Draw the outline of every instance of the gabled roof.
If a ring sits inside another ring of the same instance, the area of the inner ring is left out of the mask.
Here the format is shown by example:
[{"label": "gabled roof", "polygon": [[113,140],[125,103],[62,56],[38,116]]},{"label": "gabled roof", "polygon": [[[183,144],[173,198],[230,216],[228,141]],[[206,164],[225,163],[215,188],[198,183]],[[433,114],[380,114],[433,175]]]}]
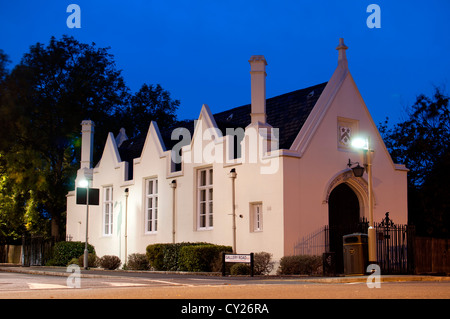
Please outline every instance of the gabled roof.
[{"label": "gabled roof", "polygon": [[[267,123],[274,128],[279,128],[279,149],[289,149],[306,120],[321,94],[327,83],[327,82],[321,84],[273,97],[266,100],[266,109]],[[251,104],[242,106],[219,113],[213,115],[219,128],[225,136],[225,128],[229,127],[234,128],[241,127],[245,129],[251,122]]]},{"label": "gabled roof", "polygon": [[[281,95],[270,98],[266,100],[266,107],[267,123],[274,128],[279,128],[279,149],[289,149],[312,110],[328,82],[320,84]],[[251,105],[248,104],[221,112],[213,115],[218,127],[224,136],[226,133],[226,128],[236,128],[240,127],[244,129],[251,123]],[[133,159],[141,156],[142,150],[145,142],[146,136],[140,136],[136,138],[124,141],[119,148],[119,152],[122,160],[128,162],[132,168]],[[186,128],[192,135],[194,131],[194,120],[177,122],[174,126],[161,129],[160,132],[165,145],[164,146],[166,150],[170,150],[179,140],[171,140],[171,134],[174,129],[180,127]]]}]

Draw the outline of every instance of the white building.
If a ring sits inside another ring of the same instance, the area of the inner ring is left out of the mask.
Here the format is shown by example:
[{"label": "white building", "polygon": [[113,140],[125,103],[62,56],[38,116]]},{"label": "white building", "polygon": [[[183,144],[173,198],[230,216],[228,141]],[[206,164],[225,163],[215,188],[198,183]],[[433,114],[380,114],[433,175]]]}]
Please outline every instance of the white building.
[{"label": "white building", "polygon": [[[110,132],[100,162],[92,169],[92,145],[94,125],[91,121],[82,121],[82,157],[77,182],[86,177],[91,179],[90,187],[100,189],[100,204],[89,208],[89,242],[93,244],[99,256],[113,254],[124,260],[126,255],[136,252],[144,253],[147,245],[154,243],[187,242],[207,242],[232,246],[235,238],[237,253],[244,253],[264,251],[272,253],[275,260],[296,253],[319,254],[327,249],[342,251],[342,233],[330,234],[330,247],[325,248],[323,239],[313,242],[314,234],[321,234],[324,226],[352,225],[369,216],[368,176],[355,177],[347,164],[349,160],[362,164],[367,162],[367,153],[350,147],[350,138],[360,136],[370,138],[372,150],[374,220],[380,222],[388,210],[395,223],[407,223],[407,168],[393,162],[348,69],[345,46],[342,39],[338,47],[338,65],[328,82],[267,99],[265,95],[266,59],[262,56],[252,56],[250,60],[251,74],[251,105],[246,105],[213,115],[207,105],[202,106],[198,120],[184,128],[160,130],[153,121],[145,137],[128,140],[123,129],[116,138]],[[73,240],[84,241],[86,233],[86,206],[75,204],[75,190],[67,194],[67,234]],[[182,163],[178,164],[171,151],[175,154],[181,153]]]}]

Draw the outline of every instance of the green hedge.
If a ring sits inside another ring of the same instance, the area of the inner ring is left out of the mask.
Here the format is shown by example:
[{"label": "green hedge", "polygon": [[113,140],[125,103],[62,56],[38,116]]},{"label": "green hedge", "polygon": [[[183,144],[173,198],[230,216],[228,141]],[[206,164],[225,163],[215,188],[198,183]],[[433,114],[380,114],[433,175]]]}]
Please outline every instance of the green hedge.
[{"label": "green hedge", "polygon": [[148,259],[146,255],[147,254],[137,253],[133,253],[128,256],[128,260],[126,265],[124,265],[123,269],[134,270],[149,270],[150,267]]},{"label": "green hedge", "polygon": [[321,272],[322,262],[322,256],[297,255],[298,256],[285,256],[281,258],[280,262],[280,266],[276,273],[283,275],[292,275],[296,274],[305,275],[310,275],[317,274]]},{"label": "green hedge", "polygon": [[149,261],[150,267],[151,267],[155,270],[167,270],[165,269],[164,260],[164,255],[165,245],[168,245],[166,244],[154,244],[152,245],[148,245],[146,249],[146,254]]},{"label": "green hedge", "polygon": [[150,267],[155,270],[162,271],[175,271],[179,270],[178,261],[179,252],[182,247],[188,245],[197,245],[202,243],[178,243],[174,244],[168,243],[162,243],[158,244],[147,245],[146,252]]},{"label": "green hedge", "polygon": [[232,265],[230,269],[230,274],[233,275],[250,275],[251,273],[251,269],[250,265],[243,263],[236,263]]},{"label": "green hedge", "polygon": [[[200,242],[196,243],[182,242],[184,243],[168,244],[156,244],[148,245],[146,249],[146,254],[150,265],[154,270],[165,271],[211,271],[213,264],[222,251],[232,251],[231,247],[227,246],[223,246]],[[203,247],[196,249],[191,247]]]},{"label": "green hedge", "polygon": [[[66,266],[74,258],[78,258],[84,254],[85,244],[84,242],[75,242],[70,241],[70,242],[57,242],[53,248],[52,257],[46,265],[53,266]],[[94,254],[95,254],[95,250],[92,245],[88,244],[88,252]]]},{"label": "green hedge", "polygon": [[201,272],[203,271],[208,272],[213,270],[213,267],[217,260],[221,258],[221,252],[232,252],[232,248],[229,246],[225,246],[209,244],[203,244],[205,245],[185,246],[180,249],[179,258],[179,264],[180,270],[197,272]]},{"label": "green hedge", "polygon": [[[88,266],[89,268],[93,268],[98,267],[99,259],[99,257],[94,254],[96,253],[88,253]],[[81,255],[80,256],[75,264],[77,264],[81,267],[84,267],[84,253]],[[73,259],[68,263],[73,263],[71,262],[75,260]]]}]

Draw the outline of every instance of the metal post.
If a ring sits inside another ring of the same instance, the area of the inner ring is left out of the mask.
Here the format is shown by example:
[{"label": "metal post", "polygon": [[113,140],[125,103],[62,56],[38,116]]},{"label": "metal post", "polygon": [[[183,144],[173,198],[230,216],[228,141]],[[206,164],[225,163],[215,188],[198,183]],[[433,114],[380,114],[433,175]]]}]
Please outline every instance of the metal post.
[{"label": "metal post", "polygon": [[250,253],[250,263],[251,273],[251,277],[254,277],[254,253],[252,253],[254,252]]},{"label": "metal post", "polygon": [[88,229],[89,211],[89,181],[88,181],[86,197],[86,236],[85,241],[84,260],[84,269],[88,270]]},{"label": "metal post", "polygon": [[233,253],[236,254],[236,223],[235,204],[235,184],[236,174],[237,176],[235,169],[233,168],[230,172],[229,176],[232,180],[232,225],[233,239],[232,250],[233,248]]},{"label": "metal post", "polygon": [[225,276],[226,272],[225,258],[225,254],[227,253],[223,252],[222,253],[222,276]]},{"label": "metal post", "polygon": [[374,226],[373,207],[374,206],[373,199],[373,188],[372,165],[372,154],[370,137],[368,137],[367,144],[368,142],[367,149],[367,162],[368,184],[368,188],[369,210],[369,221],[368,236],[369,264],[376,264],[377,260],[376,249],[376,234]]}]

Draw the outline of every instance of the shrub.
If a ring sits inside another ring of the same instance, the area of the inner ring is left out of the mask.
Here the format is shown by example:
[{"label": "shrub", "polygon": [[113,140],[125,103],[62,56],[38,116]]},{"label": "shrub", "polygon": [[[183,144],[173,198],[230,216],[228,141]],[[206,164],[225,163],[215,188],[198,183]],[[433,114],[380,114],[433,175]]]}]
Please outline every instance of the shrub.
[{"label": "shrub", "polygon": [[230,271],[231,275],[250,275],[251,273],[251,268],[249,264],[241,263],[236,263],[231,266]]},{"label": "shrub", "polygon": [[148,245],[146,248],[146,253],[149,263],[150,266],[155,270],[165,270],[164,267],[164,246],[168,244],[151,244],[153,245]]},{"label": "shrub", "polygon": [[184,242],[182,243],[167,244],[164,246],[163,257],[164,270],[169,271],[175,271],[179,270],[179,259],[180,249],[185,246],[188,246],[199,245],[203,243],[194,243]]},{"label": "shrub", "polygon": [[[98,267],[98,263],[99,261],[98,257],[94,254],[90,253],[88,253],[88,266],[89,268]],[[78,263],[77,263],[80,267],[84,267],[84,252],[78,259]]]},{"label": "shrub", "polygon": [[106,255],[101,258],[100,257],[99,263],[100,267],[105,268],[103,269],[113,270],[117,269],[121,264],[121,261],[119,257],[112,255]]},{"label": "shrub", "polygon": [[201,242],[195,243],[184,242],[180,243],[175,243],[151,244],[146,247],[146,255],[148,259],[150,267],[155,270],[164,271],[170,271],[185,270],[185,266],[181,267],[179,260],[181,249],[186,246],[212,245],[210,244]]},{"label": "shrub", "polygon": [[147,258],[146,254],[135,253],[128,255],[127,268],[127,269],[134,270],[149,270],[150,268],[149,262]]},{"label": "shrub", "polygon": [[227,246],[208,244],[201,244],[203,245],[188,246],[184,246],[180,249],[179,258],[179,266],[180,270],[199,272],[202,271],[208,272],[213,270],[213,267],[217,259],[221,257],[221,252],[231,252],[232,250],[231,246]]},{"label": "shrub", "polygon": [[276,273],[284,275],[301,274],[306,275],[318,274],[322,265],[322,258],[319,256],[297,255],[299,256],[286,256],[281,258],[280,262],[280,266]]},{"label": "shrub", "polygon": [[146,254],[149,262],[150,267],[155,270],[166,271],[174,271],[178,270],[178,261],[179,249],[185,245],[189,245],[189,243],[179,243],[175,244],[154,244],[147,246],[146,250]]},{"label": "shrub", "polygon": [[78,258],[73,258],[68,262],[67,266],[72,265],[70,264],[74,264],[80,266],[79,263],[79,262]]},{"label": "shrub", "polygon": [[[67,242],[57,242],[53,248],[52,257],[46,265],[53,266],[66,266],[72,258],[77,258],[84,253],[85,243],[83,242],[74,242],[71,241]],[[95,254],[95,250],[92,245],[88,244],[88,252],[94,254]]]},{"label": "shrub", "polygon": [[274,264],[271,259],[272,259],[272,254],[271,254],[267,252],[260,252],[254,254],[254,274],[257,275],[264,275],[268,274],[273,270]]}]

